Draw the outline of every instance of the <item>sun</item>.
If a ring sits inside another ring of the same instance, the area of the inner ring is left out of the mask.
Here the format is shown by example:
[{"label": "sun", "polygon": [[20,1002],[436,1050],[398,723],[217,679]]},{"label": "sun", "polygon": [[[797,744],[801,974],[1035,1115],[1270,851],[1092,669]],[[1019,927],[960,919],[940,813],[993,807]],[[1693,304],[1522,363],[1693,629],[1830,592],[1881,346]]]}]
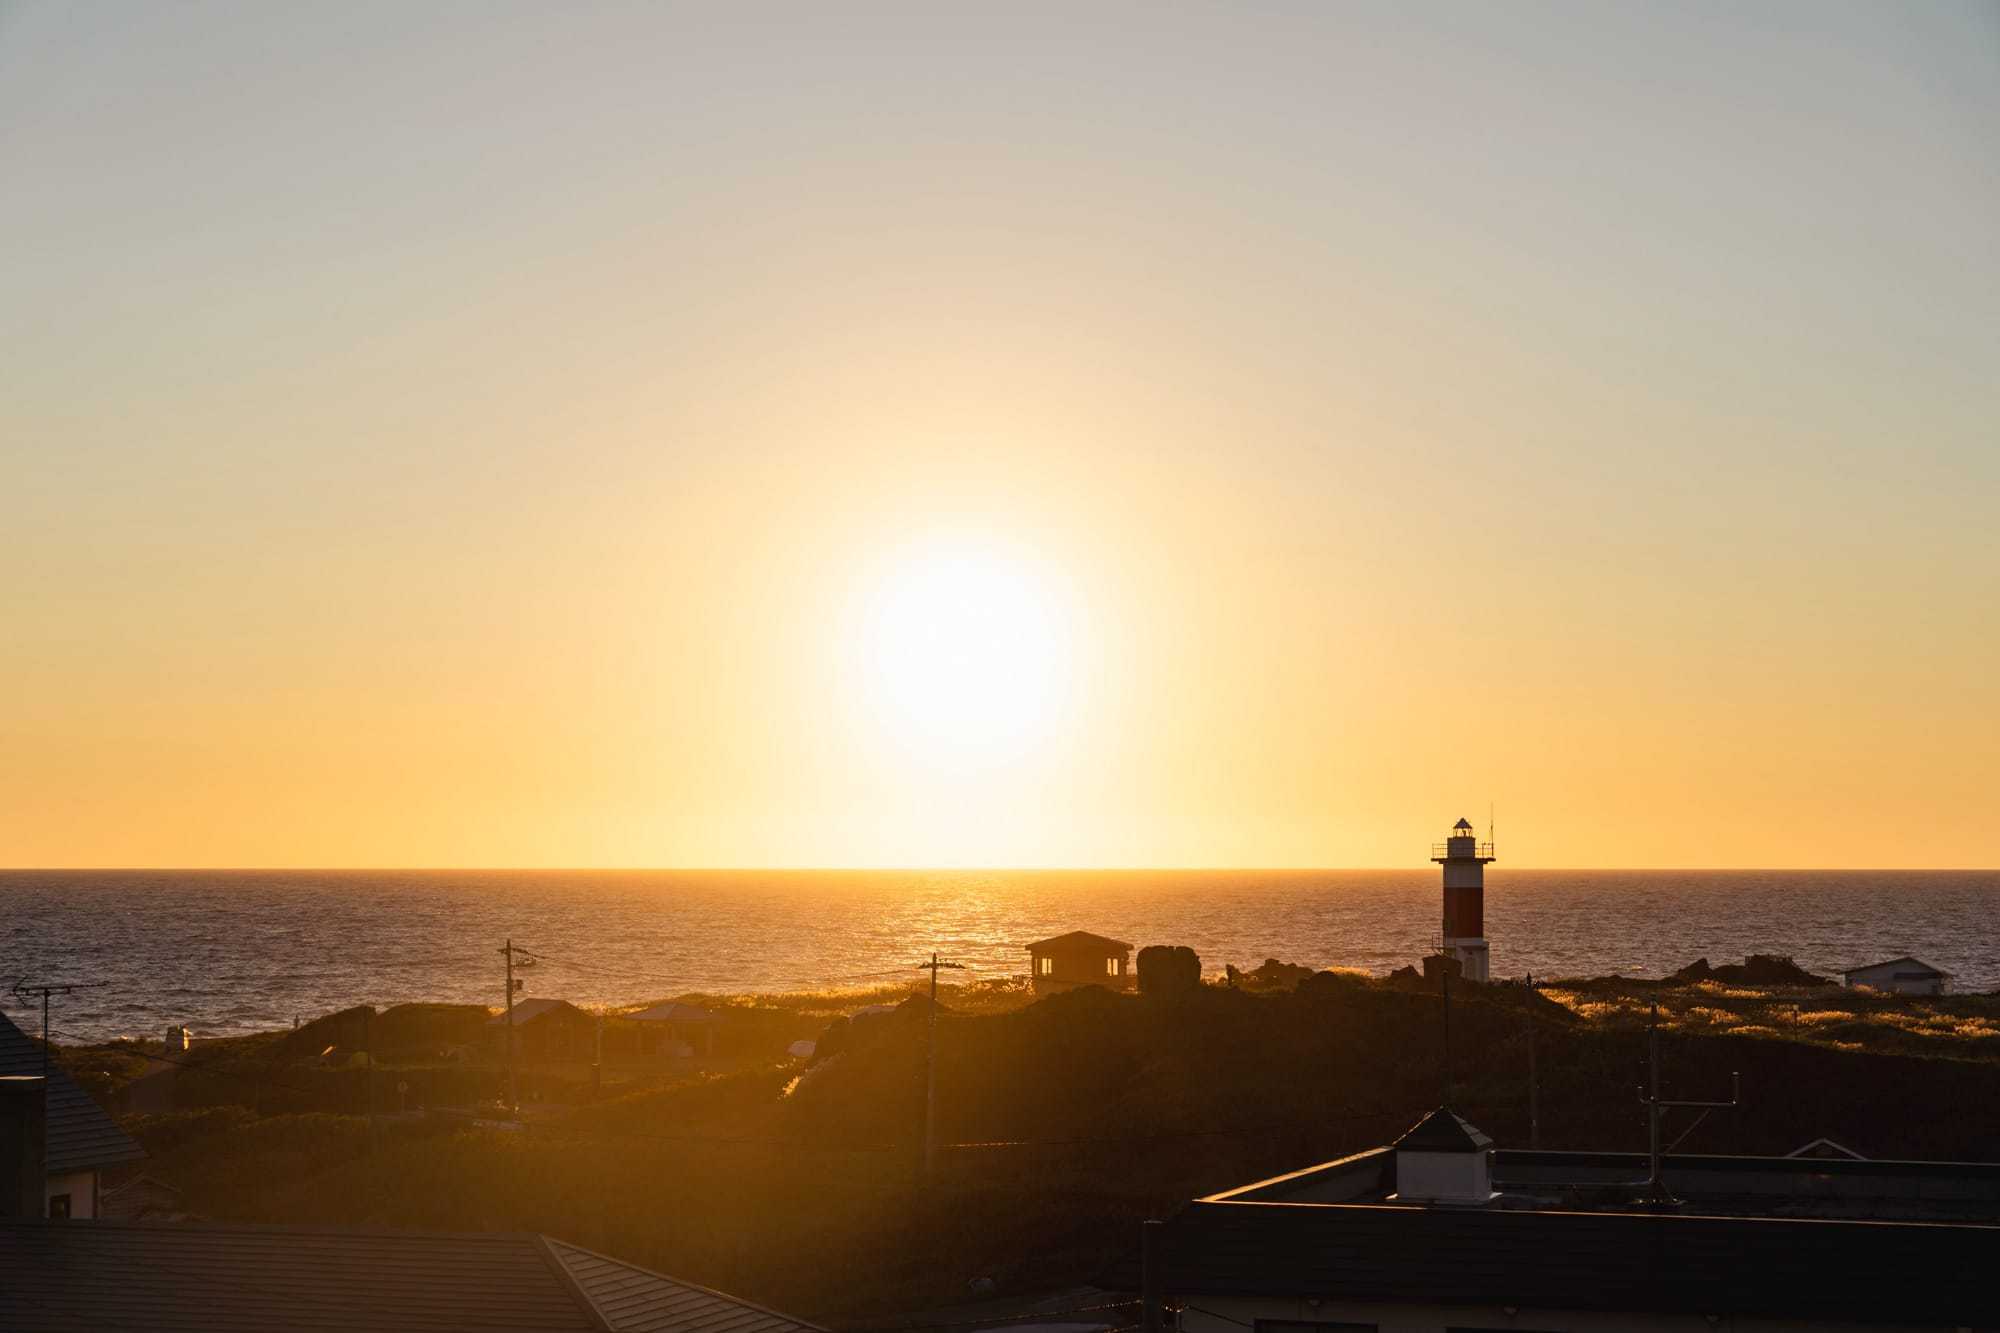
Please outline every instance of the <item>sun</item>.
[{"label": "sun", "polygon": [[865,597],[860,626],[861,662],[870,711],[906,751],[937,760],[996,759],[1022,752],[1052,730],[1069,694],[1073,635],[1060,582],[1031,555],[987,543],[941,543],[903,554],[881,574]]}]

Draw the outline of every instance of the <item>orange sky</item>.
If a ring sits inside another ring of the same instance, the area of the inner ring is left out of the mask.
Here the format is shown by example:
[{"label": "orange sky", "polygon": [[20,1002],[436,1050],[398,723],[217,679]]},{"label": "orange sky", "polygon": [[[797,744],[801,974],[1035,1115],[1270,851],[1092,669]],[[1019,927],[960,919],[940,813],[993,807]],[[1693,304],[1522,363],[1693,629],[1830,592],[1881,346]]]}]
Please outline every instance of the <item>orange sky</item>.
[{"label": "orange sky", "polygon": [[1451,819],[1498,804],[1505,861],[1540,866],[1988,866],[1999,764],[2000,247],[1999,46],[1987,12],[1824,5],[1761,21],[1602,6],[1432,17],[1355,5],[1315,15],[1022,11],[690,22],[662,9],[563,18],[498,7],[473,30],[437,11],[19,9],[0,23],[0,177],[15,183],[0,229],[0,494],[10,546],[0,570],[0,863],[19,865],[1419,865]]}]

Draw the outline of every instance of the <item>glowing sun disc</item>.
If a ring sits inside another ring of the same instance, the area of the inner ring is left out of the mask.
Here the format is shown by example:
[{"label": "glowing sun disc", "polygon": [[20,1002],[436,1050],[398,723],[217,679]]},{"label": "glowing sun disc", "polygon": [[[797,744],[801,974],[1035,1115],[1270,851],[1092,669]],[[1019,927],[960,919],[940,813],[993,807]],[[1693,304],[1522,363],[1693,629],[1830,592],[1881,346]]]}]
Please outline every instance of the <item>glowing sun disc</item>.
[{"label": "glowing sun disc", "polygon": [[866,604],[862,634],[864,666],[874,711],[908,747],[940,755],[1006,752],[1024,745],[1047,727],[1058,710],[1068,665],[1068,634],[1054,586],[1031,562],[992,548],[963,547],[929,550],[902,561],[883,578]]}]

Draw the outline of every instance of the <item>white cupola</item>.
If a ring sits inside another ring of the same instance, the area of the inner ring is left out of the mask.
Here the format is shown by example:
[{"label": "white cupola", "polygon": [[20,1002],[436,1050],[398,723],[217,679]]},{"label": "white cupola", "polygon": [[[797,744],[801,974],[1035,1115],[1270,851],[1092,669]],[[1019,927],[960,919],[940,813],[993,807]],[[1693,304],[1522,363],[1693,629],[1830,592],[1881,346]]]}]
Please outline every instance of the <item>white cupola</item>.
[{"label": "white cupola", "polygon": [[1394,1143],[1396,1192],[1389,1197],[1390,1202],[1463,1206],[1486,1206],[1500,1196],[1491,1187],[1492,1139],[1448,1108],[1442,1107],[1422,1119]]}]

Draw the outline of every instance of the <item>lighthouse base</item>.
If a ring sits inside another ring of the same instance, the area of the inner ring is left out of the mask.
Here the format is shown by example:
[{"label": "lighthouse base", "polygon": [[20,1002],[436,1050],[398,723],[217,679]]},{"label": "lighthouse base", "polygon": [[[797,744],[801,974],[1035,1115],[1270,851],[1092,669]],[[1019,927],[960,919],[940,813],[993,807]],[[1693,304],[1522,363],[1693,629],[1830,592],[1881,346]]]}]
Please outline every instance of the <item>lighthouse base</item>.
[{"label": "lighthouse base", "polygon": [[1461,970],[1460,974],[1463,979],[1485,982],[1489,979],[1489,950],[1487,942],[1482,938],[1444,939],[1442,952],[1459,960]]}]

